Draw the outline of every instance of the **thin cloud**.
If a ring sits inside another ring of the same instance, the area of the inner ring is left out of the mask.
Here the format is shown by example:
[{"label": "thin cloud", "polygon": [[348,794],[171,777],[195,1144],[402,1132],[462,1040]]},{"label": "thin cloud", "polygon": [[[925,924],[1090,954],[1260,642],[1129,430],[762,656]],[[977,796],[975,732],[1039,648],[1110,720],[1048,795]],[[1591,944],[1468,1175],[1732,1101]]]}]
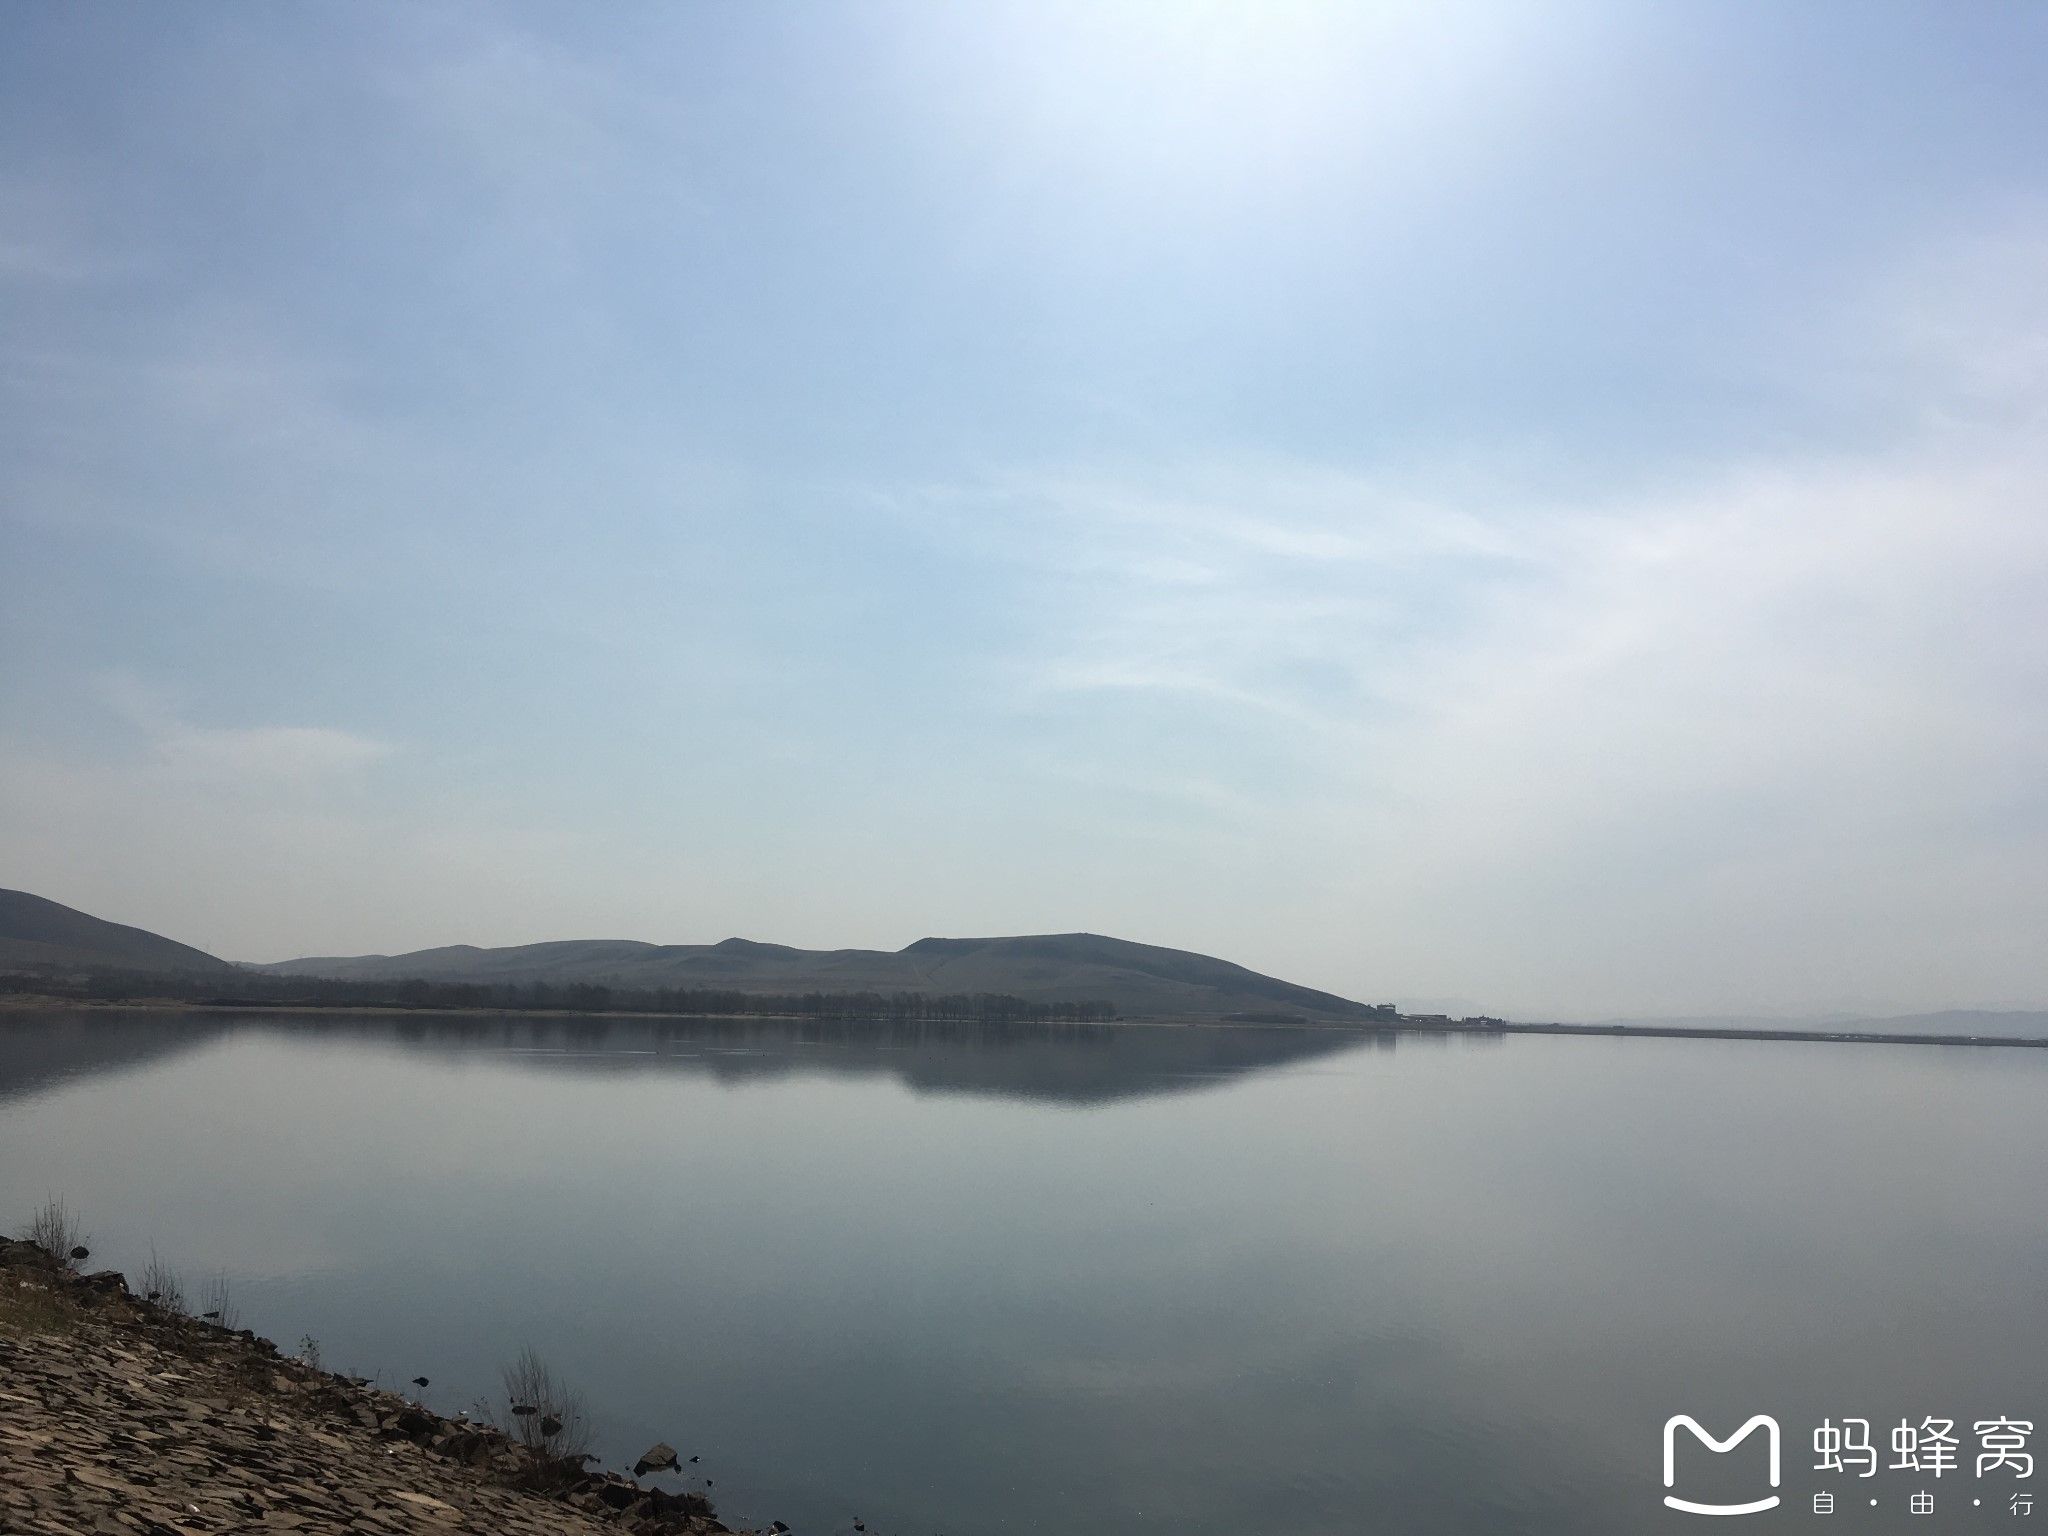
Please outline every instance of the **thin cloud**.
[{"label": "thin cloud", "polygon": [[392,755],[388,743],[329,727],[281,726],[210,728],[182,725],[156,739],[152,750],[159,761],[174,771],[228,780],[258,779],[304,785],[356,774]]},{"label": "thin cloud", "polygon": [[222,726],[198,724],[180,715],[174,692],[124,672],[102,676],[99,691],[111,709],[141,735],[143,760],[151,767],[182,779],[208,781],[224,785],[255,785],[317,789],[351,779],[394,755],[393,745],[365,735],[329,726],[273,724]]},{"label": "thin cloud", "polygon": [[[1919,400],[1891,440],[1684,466],[1677,483],[1578,506],[1497,500],[1438,506],[1359,475],[1285,475],[1267,496],[1251,471],[1209,475],[1228,495],[1062,475],[993,492],[1000,519],[951,514],[983,542],[1057,529],[1018,597],[1045,617],[1011,665],[1025,719],[1060,706],[1127,712],[1137,699],[1175,725],[1175,760],[1128,766],[1121,781],[1179,800],[1187,782],[1214,783],[1215,835],[1258,829],[1275,859],[1306,858],[1324,882],[1291,920],[1372,934],[1374,969],[1423,992],[1458,992],[1537,1012],[1678,1008],[1705,996],[1734,1009],[1888,996],[1914,1004],[2041,993],[2037,933],[2048,926],[2048,629],[2039,621],[2048,550],[2041,284],[1981,285],[1971,275],[2048,272],[2048,241],[2007,231],[1901,261],[1816,373],[1889,354]],[[1068,739],[1077,780],[1100,749],[1086,731]],[[1498,933],[1487,954],[1461,934]]]}]

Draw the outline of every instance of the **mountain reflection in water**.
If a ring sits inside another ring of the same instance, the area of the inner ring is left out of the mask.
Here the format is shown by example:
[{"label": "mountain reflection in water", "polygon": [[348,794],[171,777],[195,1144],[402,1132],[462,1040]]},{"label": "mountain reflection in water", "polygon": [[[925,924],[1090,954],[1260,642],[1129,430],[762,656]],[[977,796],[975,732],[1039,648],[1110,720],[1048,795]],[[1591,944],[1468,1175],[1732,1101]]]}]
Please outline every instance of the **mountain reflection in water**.
[{"label": "mountain reflection in water", "polygon": [[1002,1025],[741,1019],[647,1019],[624,1016],[270,1014],[111,1010],[27,1012],[10,1016],[22,1026],[0,1036],[0,1099],[33,1093],[69,1078],[146,1065],[238,1035],[276,1030],[315,1040],[434,1053],[505,1052],[536,1070],[593,1073],[654,1070],[696,1074],[733,1085],[814,1074],[892,1078],[917,1093],[978,1095],[1046,1103],[1084,1105],[1203,1090],[1243,1075],[1304,1064],[1357,1049],[1395,1050],[1398,1036],[1350,1029],[1278,1026]]},{"label": "mountain reflection in water", "polygon": [[[153,1251],[197,1282],[225,1272],[248,1325],[288,1346],[311,1334],[331,1364],[394,1382],[428,1376],[437,1409],[497,1400],[500,1367],[529,1344],[590,1396],[598,1452],[619,1466],[658,1438],[698,1456],[729,1524],[839,1530],[993,1536],[1076,1530],[1215,1536],[1244,1532],[1646,1536],[1697,1522],[1664,1507],[1658,1429],[1680,1411],[1724,1434],[1760,1411],[1783,1424],[1790,1453],[1828,1416],[2040,1419],[2048,1262],[2048,1053],[1713,1040],[1374,1035],[1271,1026],[986,1028],[497,1015],[196,1014],[70,1010],[0,1020],[0,1223],[17,1228],[48,1194],[62,1195],[89,1227],[94,1260],[138,1277]],[[1873,1485],[1858,1531],[1914,1533],[1903,1473]],[[1828,1482],[1787,1454],[1788,1512]]]}]

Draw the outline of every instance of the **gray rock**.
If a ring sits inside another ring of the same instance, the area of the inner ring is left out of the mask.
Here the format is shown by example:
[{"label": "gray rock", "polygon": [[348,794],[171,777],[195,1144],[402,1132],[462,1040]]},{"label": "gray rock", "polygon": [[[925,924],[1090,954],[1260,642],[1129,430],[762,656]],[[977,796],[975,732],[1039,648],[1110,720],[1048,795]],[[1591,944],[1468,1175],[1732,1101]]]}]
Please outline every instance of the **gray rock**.
[{"label": "gray rock", "polygon": [[679,1465],[677,1451],[665,1442],[658,1442],[643,1453],[636,1463],[633,1470],[636,1477],[645,1475],[648,1471],[677,1470]]}]

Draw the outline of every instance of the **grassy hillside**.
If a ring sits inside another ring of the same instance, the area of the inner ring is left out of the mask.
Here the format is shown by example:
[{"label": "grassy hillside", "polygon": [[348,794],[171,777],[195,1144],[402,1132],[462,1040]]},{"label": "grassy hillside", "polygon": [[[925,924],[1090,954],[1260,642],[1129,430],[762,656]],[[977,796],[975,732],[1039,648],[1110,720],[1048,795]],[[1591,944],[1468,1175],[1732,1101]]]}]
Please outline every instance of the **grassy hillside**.
[{"label": "grassy hillside", "polygon": [[[413,980],[485,985],[590,984],[643,991],[684,989],[782,995],[855,993],[1002,996],[1040,1005],[1108,1001],[1125,1017],[1287,1017],[1357,1019],[1369,1013],[1361,1004],[1208,956],[1089,933],[980,938],[925,938],[894,952],[856,949],[809,950],[733,938],[712,945],[662,945],[626,940],[567,940],[494,948],[459,945],[393,955],[304,958],[250,969],[277,975],[369,982]],[[84,969],[141,973],[238,971],[213,955],[138,928],[112,923],[23,891],[0,891],[0,969]]]},{"label": "grassy hillside", "polygon": [[105,968],[139,971],[231,971],[230,964],[202,951],[136,927],[109,922],[30,893],[0,889],[0,968],[26,969]]},{"label": "grassy hillside", "polygon": [[854,950],[813,951],[736,939],[710,945],[659,945],[623,940],[574,940],[495,948],[453,946],[397,955],[304,958],[262,968],[280,974],[364,980],[411,978],[469,982],[588,982],[627,988],[699,987],[755,992],[997,993],[1039,1003],[1107,998],[1126,1016],[1221,1016],[1239,1013],[1289,1013],[1321,1018],[1355,1018],[1367,1011],[1356,1002],[1277,979],[1213,957],[1090,934],[961,939],[924,938],[897,952]]}]

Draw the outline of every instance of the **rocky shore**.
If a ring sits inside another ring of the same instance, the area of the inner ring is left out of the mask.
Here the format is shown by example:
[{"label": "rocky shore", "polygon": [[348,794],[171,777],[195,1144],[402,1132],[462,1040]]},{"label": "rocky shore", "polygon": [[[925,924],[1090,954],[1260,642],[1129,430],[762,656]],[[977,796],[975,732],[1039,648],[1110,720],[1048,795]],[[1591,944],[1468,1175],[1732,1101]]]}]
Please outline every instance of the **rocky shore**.
[{"label": "rocky shore", "polygon": [[237,1532],[394,1536],[475,1532],[480,1536],[705,1536],[726,1531],[701,1495],[667,1492],[528,1451],[497,1428],[436,1415],[403,1398],[281,1355],[270,1341],[171,1312],[131,1294],[118,1272],[76,1275],[30,1243],[0,1239],[0,1531],[10,1536],[196,1536]]}]

